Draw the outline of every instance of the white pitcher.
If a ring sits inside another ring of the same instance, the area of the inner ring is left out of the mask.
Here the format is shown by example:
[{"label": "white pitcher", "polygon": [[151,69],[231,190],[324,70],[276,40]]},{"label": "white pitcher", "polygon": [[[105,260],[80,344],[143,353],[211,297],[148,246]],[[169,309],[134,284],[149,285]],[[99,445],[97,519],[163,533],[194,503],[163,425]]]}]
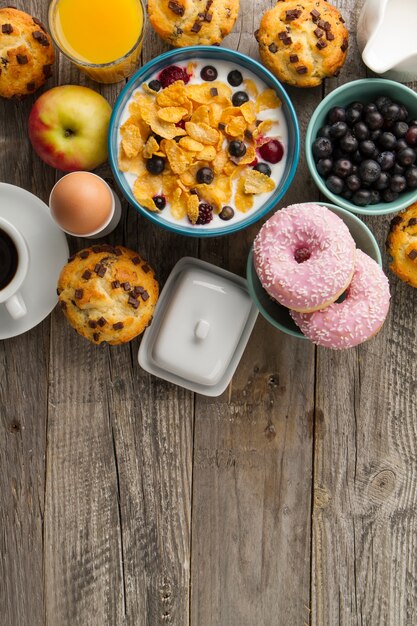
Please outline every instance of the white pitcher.
[{"label": "white pitcher", "polygon": [[365,64],[374,72],[388,78],[403,82],[417,80],[417,0],[365,0],[360,16],[357,29],[358,46]]}]

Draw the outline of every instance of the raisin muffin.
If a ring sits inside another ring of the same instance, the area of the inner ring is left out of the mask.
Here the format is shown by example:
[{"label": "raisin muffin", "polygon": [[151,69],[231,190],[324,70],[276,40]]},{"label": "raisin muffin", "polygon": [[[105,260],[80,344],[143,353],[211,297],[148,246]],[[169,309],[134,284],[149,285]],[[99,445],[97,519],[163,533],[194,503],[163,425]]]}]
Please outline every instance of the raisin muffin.
[{"label": "raisin muffin", "polygon": [[414,203],[402,213],[393,218],[387,240],[387,250],[392,258],[390,269],[402,280],[417,288],[417,203]]},{"label": "raisin muffin", "polygon": [[106,342],[112,345],[125,343],[142,333],[151,321],[159,293],[159,287],[152,269],[137,253],[121,246],[114,247],[107,244],[90,246],[72,256],[61,272],[58,283],[59,304],[71,325],[85,338],[96,344]]},{"label": "raisin muffin", "polygon": [[281,81],[297,87],[314,87],[320,85],[324,78],[337,75],[346,58],[348,45],[348,31],[338,10],[324,0],[307,0],[301,3],[293,0],[280,0],[274,8],[266,12],[262,17],[259,30],[255,33],[259,46],[260,55],[264,65]]},{"label": "raisin muffin", "polygon": [[32,93],[42,86],[51,75],[55,56],[53,45],[50,37],[42,23],[36,18],[14,8],[7,7],[0,9],[0,96],[6,98],[19,98]]},{"label": "raisin muffin", "polygon": [[236,20],[239,9],[239,0],[148,0],[148,12],[151,24],[161,38],[175,47],[182,47],[196,45],[217,45],[221,43],[224,37],[230,33]]}]

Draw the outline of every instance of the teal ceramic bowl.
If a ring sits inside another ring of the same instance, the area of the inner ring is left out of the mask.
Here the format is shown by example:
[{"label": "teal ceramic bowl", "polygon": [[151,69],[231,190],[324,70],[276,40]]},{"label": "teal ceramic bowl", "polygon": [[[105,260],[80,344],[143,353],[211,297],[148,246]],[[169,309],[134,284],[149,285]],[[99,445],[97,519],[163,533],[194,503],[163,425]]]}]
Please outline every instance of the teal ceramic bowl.
[{"label": "teal ceramic bowl", "polygon": [[[307,339],[300,331],[292,319],[287,308],[281,305],[271,298],[262,286],[255,269],[253,261],[253,249],[251,248],[248,256],[246,272],[249,292],[252,298],[263,317],[273,326],[285,333],[298,338]],[[325,206],[339,216],[345,223],[348,227],[351,234],[356,243],[357,247],[367,254],[372,258],[382,267],[382,259],[380,250],[376,240],[370,229],[357,217],[350,212],[329,203],[323,202],[318,202],[318,204]]]},{"label": "teal ceramic bowl", "polygon": [[[153,59],[141,68],[129,81],[121,92],[115,105],[109,126],[108,143],[109,159],[113,174],[126,199],[141,214],[154,223],[172,232],[195,237],[207,237],[222,236],[245,228],[257,221],[275,207],[289,189],[295,174],[299,159],[300,143],[299,125],[294,108],[288,95],[277,79],[257,61],[233,50],[212,46],[196,46],[171,50]],[[288,131],[287,159],[282,177],[274,191],[258,209],[248,212],[246,218],[236,221],[231,220],[216,228],[207,229],[202,226],[187,225],[181,222],[175,223],[164,219],[163,215],[151,212],[141,205],[136,200],[124,174],[118,169],[118,131],[122,114],[134,91],[153,74],[172,64],[185,63],[194,59],[202,59],[212,62],[225,61],[238,66],[253,73],[269,87],[274,89],[281,101]]]},{"label": "teal ceramic bowl", "polygon": [[367,103],[382,95],[386,96],[404,105],[408,110],[412,119],[417,119],[417,94],[406,86],[400,83],[379,78],[358,80],[345,84],[331,92],[320,104],[316,109],[310,121],[306,135],[306,157],[309,170],[318,188],[331,202],[349,211],[360,214],[369,215],[381,215],[395,213],[407,207],[417,200],[417,189],[402,193],[397,200],[390,203],[380,203],[363,207],[359,207],[347,200],[329,191],[325,184],[325,180],[318,174],[312,152],[312,146],[318,131],[325,123],[326,115],[333,106],[346,106],[352,102],[357,101]]}]

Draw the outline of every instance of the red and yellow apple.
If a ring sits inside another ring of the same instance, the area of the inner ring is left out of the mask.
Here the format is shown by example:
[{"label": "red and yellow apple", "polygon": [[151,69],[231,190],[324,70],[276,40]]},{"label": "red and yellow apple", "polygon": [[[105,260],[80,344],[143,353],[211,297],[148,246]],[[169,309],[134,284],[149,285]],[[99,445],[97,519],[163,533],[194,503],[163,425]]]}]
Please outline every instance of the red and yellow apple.
[{"label": "red and yellow apple", "polygon": [[89,88],[75,85],[64,85],[49,90],[39,97],[32,108],[29,118],[29,136],[33,147],[39,157],[49,165],[65,172],[94,169],[106,161],[108,156],[107,147],[107,140],[108,128],[112,109],[107,101],[98,93]]}]

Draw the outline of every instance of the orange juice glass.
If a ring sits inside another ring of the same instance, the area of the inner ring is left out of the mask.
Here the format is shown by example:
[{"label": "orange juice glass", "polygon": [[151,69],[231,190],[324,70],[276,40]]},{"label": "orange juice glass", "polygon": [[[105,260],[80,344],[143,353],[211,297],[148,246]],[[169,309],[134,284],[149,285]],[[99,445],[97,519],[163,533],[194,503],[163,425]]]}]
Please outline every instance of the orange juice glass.
[{"label": "orange juice glass", "polygon": [[138,65],[143,39],[145,12],[142,0],[52,0],[49,9],[49,27],[55,43],[62,53],[95,81],[105,83],[115,83],[123,80],[133,74]]}]

